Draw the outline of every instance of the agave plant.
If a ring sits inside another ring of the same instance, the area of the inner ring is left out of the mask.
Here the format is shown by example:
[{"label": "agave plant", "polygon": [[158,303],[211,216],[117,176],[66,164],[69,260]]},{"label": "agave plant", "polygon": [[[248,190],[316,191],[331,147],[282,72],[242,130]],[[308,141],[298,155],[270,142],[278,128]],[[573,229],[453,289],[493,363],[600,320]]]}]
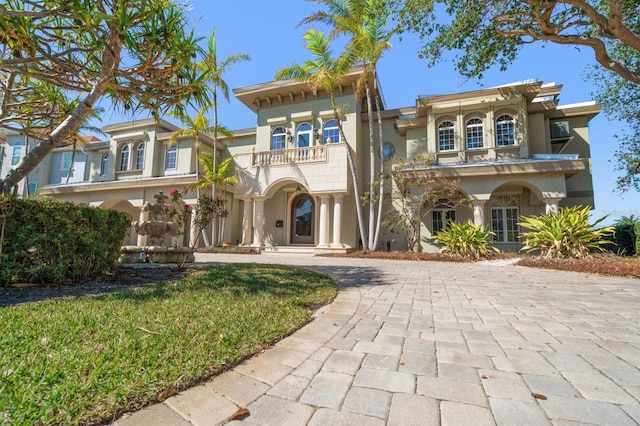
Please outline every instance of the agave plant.
[{"label": "agave plant", "polygon": [[576,206],[562,209],[557,213],[547,213],[531,217],[521,217],[519,225],[530,230],[523,233],[525,247],[521,249],[530,252],[539,250],[541,255],[547,258],[583,258],[587,256],[593,251],[604,251],[603,246],[609,242],[606,238],[614,232],[614,227],[604,227],[596,230],[596,226],[604,220],[606,216],[598,219],[592,224],[588,223],[590,207]]},{"label": "agave plant", "polygon": [[499,249],[490,244],[490,237],[495,233],[483,229],[480,225],[476,226],[470,220],[463,223],[452,222],[447,222],[447,228],[437,233],[434,237],[435,242],[445,245],[444,250],[446,252],[476,259],[491,252],[499,252]]}]

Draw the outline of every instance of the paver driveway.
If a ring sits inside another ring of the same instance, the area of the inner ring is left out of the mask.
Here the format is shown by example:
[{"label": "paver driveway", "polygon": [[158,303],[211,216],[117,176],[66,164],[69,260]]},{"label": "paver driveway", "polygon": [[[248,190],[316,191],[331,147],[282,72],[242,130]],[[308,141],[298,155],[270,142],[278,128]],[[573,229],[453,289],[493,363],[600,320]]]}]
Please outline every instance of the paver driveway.
[{"label": "paver driveway", "polygon": [[496,264],[471,264],[370,260],[270,254],[258,256],[200,255],[197,261],[278,263],[301,266],[330,275],[341,287],[336,301],[318,313],[316,320],[258,356],[211,381],[118,421],[122,425],[211,425],[223,423],[241,407],[246,407],[251,414],[242,420],[242,424],[279,425],[504,425],[587,424],[628,425],[640,423],[640,280],[526,268]]}]

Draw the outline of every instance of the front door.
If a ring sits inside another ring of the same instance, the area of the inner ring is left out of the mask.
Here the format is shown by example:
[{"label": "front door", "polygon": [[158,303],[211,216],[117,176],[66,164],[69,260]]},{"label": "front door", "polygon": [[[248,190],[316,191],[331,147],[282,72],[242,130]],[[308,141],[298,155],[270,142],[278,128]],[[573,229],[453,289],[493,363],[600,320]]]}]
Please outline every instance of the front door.
[{"label": "front door", "polygon": [[291,244],[314,244],[314,202],[312,198],[309,194],[299,194],[294,198],[291,209]]}]

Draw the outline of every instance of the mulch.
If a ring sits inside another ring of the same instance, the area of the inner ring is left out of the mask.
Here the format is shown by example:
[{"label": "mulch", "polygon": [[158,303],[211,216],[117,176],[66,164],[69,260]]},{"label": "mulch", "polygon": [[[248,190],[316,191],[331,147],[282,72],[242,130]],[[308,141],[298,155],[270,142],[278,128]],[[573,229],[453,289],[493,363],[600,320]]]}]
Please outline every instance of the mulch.
[{"label": "mulch", "polygon": [[182,278],[188,274],[188,270],[169,267],[158,268],[154,267],[144,267],[138,268],[118,267],[101,278],[91,282],[75,283],[67,285],[46,286],[24,283],[17,283],[9,287],[0,287],[0,307],[24,303],[35,302],[51,299],[62,298],[66,299],[84,296],[93,296],[140,287],[146,286]]}]

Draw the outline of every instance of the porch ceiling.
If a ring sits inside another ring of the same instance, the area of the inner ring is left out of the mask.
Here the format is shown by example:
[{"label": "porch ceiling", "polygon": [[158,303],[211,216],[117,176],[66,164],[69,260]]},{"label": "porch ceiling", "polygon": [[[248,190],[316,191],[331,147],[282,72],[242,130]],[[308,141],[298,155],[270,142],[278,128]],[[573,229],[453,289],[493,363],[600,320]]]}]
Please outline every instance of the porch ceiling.
[{"label": "porch ceiling", "polygon": [[38,194],[53,196],[53,195],[77,193],[86,193],[117,190],[124,189],[129,189],[133,186],[137,187],[152,188],[157,187],[176,186],[178,189],[196,182],[196,175],[190,175],[172,176],[124,180],[117,180],[105,182],[72,183],[66,184],[43,186],[38,190]]}]

